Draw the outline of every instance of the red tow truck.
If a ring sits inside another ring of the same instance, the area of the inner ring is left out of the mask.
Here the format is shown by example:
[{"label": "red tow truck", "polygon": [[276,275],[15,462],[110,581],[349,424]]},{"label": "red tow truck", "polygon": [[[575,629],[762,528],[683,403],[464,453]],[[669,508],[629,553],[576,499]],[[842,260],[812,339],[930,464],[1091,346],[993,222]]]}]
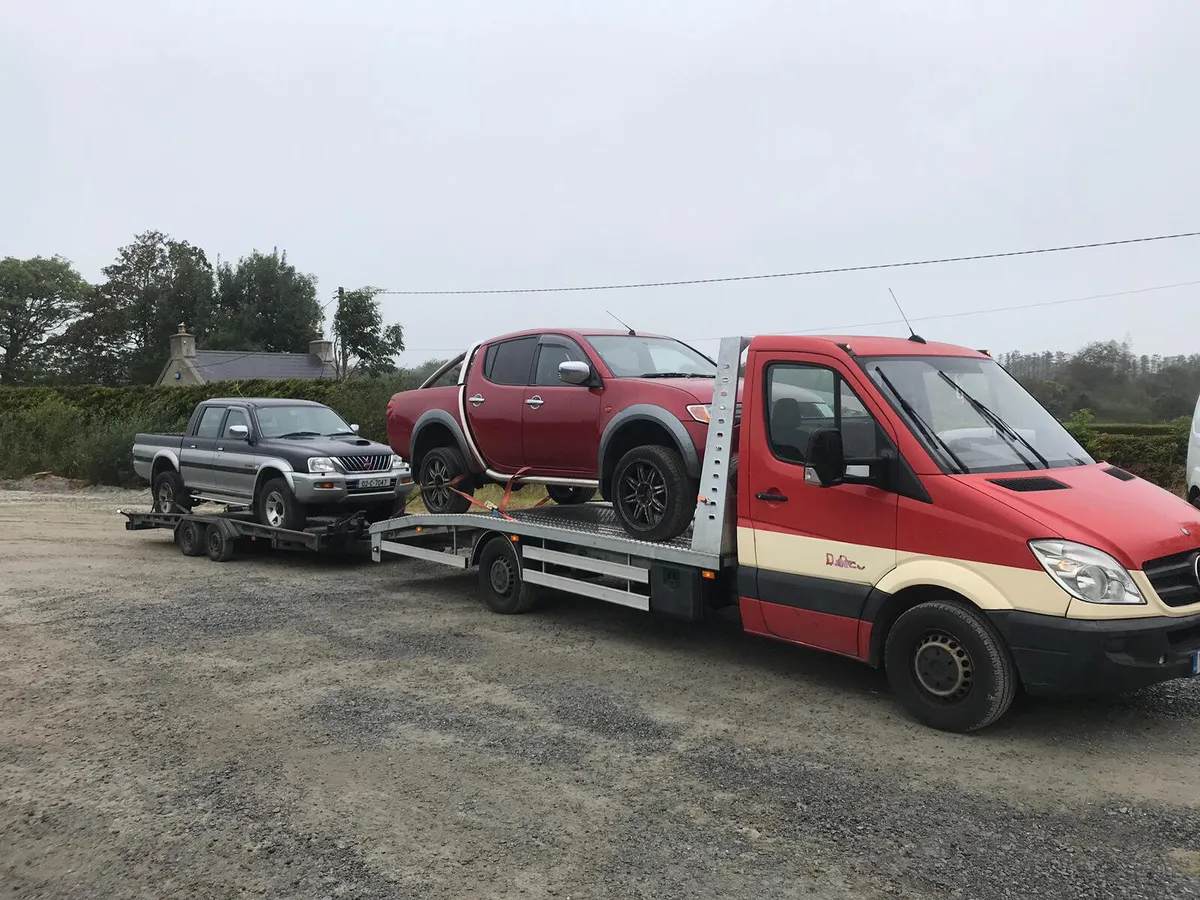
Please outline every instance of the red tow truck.
[{"label": "red tow truck", "polygon": [[[916,719],[934,728],[969,733],[1003,716],[1019,688],[1033,694],[1109,693],[1200,675],[1200,509],[1129,473],[1091,458],[1063,427],[985,352],[917,338],[764,336],[721,341],[692,526],[686,533],[664,541],[636,540],[617,524],[609,503],[593,502],[510,512],[407,514],[370,526],[372,558],[395,554],[478,570],[483,601],[498,614],[531,610],[541,588],[556,589],[690,621],[732,607],[750,633],[848,656],[885,670],[894,694]],[[746,354],[739,423],[735,421],[742,354]]]}]

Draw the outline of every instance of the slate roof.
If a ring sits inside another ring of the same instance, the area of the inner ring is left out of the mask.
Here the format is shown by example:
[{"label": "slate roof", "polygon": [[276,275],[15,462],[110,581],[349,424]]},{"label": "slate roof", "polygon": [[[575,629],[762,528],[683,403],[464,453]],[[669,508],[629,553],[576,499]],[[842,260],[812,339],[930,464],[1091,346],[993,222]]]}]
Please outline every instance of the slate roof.
[{"label": "slate roof", "polygon": [[268,379],[277,380],[331,378],[335,377],[335,369],[332,363],[322,364],[316,356],[307,353],[223,351],[201,350],[197,349],[194,357],[187,360],[206,382],[227,380]]}]

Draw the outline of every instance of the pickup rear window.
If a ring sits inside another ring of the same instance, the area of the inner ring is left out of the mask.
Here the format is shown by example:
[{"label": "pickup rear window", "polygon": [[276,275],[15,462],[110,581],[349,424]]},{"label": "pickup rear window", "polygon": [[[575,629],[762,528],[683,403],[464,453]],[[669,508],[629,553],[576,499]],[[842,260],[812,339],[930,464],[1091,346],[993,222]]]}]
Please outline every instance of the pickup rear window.
[{"label": "pickup rear window", "polygon": [[196,436],[203,438],[215,438],[219,436],[221,422],[226,411],[226,407],[209,406],[203,410],[196,431]]}]

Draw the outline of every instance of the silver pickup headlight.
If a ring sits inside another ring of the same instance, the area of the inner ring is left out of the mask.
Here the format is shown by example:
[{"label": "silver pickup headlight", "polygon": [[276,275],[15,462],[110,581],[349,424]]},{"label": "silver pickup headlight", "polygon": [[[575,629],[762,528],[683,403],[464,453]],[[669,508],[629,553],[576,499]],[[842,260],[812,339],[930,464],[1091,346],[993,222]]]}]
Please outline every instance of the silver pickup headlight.
[{"label": "silver pickup headlight", "polygon": [[1072,597],[1089,603],[1108,604],[1146,604],[1145,600],[1126,568],[1108,554],[1083,544],[1059,540],[1041,540],[1029,542],[1032,552],[1051,577]]},{"label": "silver pickup headlight", "polygon": [[404,462],[403,458],[398,455],[393,455],[391,459],[391,469],[394,470],[404,468],[406,467],[406,463]]},{"label": "silver pickup headlight", "polygon": [[338,470],[334,463],[333,459],[326,457],[319,457],[308,459],[308,471],[311,473],[334,473]]}]

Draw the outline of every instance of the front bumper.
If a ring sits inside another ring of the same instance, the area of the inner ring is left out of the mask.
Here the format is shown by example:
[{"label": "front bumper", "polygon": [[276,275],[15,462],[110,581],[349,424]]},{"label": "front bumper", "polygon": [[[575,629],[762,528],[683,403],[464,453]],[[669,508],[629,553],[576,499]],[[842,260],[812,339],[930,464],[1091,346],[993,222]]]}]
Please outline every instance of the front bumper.
[{"label": "front bumper", "polygon": [[1172,679],[1196,677],[1200,672],[1200,616],[1096,620],[1080,620],[1013,611],[999,611],[988,614],[1007,641],[1026,692],[1039,695],[1111,694],[1138,689]]},{"label": "front bumper", "polygon": [[306,505],[336,505],[351,509],[366,508],[406,500],[415,488],[410,469],[406,467],[401,469],[370,473],[356,474],[328,473],[315,474],[292,472],[293,491],[298,501]]}]

